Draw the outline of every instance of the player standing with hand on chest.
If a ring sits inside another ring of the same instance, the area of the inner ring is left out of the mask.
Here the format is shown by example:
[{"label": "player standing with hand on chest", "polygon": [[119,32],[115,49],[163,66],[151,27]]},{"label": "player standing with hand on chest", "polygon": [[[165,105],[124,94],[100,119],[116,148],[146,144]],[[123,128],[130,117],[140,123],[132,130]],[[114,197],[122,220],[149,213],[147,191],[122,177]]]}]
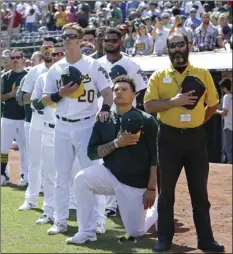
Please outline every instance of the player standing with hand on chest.
[{"label": "player standing with hand on chest", "polygon": [[[96,118],[97,108],[97,93],[99,90],[104,99],[102,108],[98,116],[101,121],[105,121],[108,118],[110,109],[112,105],[113,99],[111,88],[112,83],[107,72],[93,58],[83,56],[80,52],[80,47],[83,30],[77,23],[69,23],[63,27],[63,35],[62,35],[64,46],[66,51],[65,58],[53,65],[48,73],[44,90],[43,104],[48,105],[57,104],[56,116],[57,120],[55,128],[54,147],[55,164],[57,173],[55,192],[55,214],[54,212],[55,221],[54,225],[48,230],[48,234],[57,234],[67,231],[67,220],[69,216],[69,185],[72,167],[76,155],[78,158],[82,169],[92,165],[91,161],[87,156],[87,147]],[[105,197],[99,196],[95,196],[99,209],[103,209],[100,199]],[[102,211],[98,210],[99,214],[102,214]],[[98,161],[93,162],[98,163]]]}]

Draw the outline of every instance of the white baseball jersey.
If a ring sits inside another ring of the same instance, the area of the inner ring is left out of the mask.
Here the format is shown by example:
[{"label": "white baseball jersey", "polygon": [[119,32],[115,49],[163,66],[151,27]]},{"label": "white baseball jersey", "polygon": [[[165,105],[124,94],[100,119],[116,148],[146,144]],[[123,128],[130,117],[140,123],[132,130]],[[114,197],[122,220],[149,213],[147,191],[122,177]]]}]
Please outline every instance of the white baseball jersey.
[{"label": "white baseball jersey", "polygon": [[65,58],[64,58],[56,63],[49,69],[43,93],[50,94],[57,92],[62,85],[61,76],[63,72],[68,66],[72,66],[78,69],[81,73],[83,77],[84,87],[85,91],[83,95],[76,99],[66,97],[57,103],[57,107],[56,114],[60,117],[65,117],[69,119],[80,119],[93,116],[97,113],[97,92],[112,86],[112,83],[107,72],[96,60],[92,58],[87,56],[83,56],[79,61],[73,64],[68,63]]},{"label": "white baseball jersey", "polygon": [[146,75],[143,72],[138,64],[134,62],[131,58],[125,55],[122,55],[122,57],[119,61],[112,63],[108,60],[106,55],[97,60],[108,72],[111,78],[114,79],[118,76],[123,74],[128,76],[134,80],[136,88],[136,92],[140,92],[139,91],[144,89],[147,87],[148,79]]},{"label": "white baseball jersey", "polygon": [[[42,97],[45,84],[48,72],[44,72],[46,73],[43,73],[38,77],[34,88],[31,96],[31,100],[41,99]],[[46,107],[45,107],[43,111],[44,111],[43,117],[45,122],[52,124],[55,124],[56,119],[55,116],[56,109],[52,108],[48,106]]]},{"label": "white baseball jersey", "polygon": [[22,91],[26,92],[27,93],[32,93],[37,79],[39,75],[43,73],[48,71],[48,69],[45,65],[45,63],[42,63],[38,65],[31,68],[25,78],[24,85],[23,83]]}]

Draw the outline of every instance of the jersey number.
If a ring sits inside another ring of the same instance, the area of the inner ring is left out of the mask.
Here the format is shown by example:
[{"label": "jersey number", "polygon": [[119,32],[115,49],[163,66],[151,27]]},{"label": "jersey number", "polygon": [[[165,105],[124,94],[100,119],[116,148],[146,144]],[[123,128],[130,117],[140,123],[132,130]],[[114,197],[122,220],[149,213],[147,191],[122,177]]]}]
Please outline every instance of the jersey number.
[{"label": "jersey number", "polygon": [[94,90],[87,90],[89,91],[84,90],[84,93],[78,98],[78,102],[87,102],[92,103],[94,100],[94,92],[95,94]]}]

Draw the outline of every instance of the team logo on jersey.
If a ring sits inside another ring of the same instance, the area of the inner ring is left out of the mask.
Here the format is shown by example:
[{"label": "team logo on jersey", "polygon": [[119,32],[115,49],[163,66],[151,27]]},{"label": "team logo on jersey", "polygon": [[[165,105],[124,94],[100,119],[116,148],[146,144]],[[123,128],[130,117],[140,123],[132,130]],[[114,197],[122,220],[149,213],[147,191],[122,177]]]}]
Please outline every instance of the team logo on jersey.
[{"label": "team logo on jersey", "polygon": [[141,76],[144,82],[147,83],[148,81],[148,79],[145,73],[140,69],[137,71],[137,74]]},{"label": "team logo on jersey", "polygon": [[104,75],[107,80],[110,80],[110,78],[108,73],[101,65],[98,69],[98,71],[102,72],[103,76]]},{"label": "team logo on jersey", "polygon": [[113,66],[110,73],[109,74],[112,80],[116,78],[121,75],[127,75],[127,71],[124,69],[125,68],[119,65],[114,65],[116,66]]}]

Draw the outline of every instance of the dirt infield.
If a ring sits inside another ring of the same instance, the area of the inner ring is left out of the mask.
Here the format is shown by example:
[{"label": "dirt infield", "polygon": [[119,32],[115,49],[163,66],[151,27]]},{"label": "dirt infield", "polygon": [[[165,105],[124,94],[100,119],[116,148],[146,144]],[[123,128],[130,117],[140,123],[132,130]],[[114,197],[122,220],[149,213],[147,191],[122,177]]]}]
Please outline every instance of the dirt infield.
[{"label": "dirt infield", "polygon": [[[211,203],[211,216],[213,229],[216,240],[225,245],[227,253],[232,253],[232,166],[223,164],[210,164],[210,172],[208,188],[209,192],[209,199]],[[196,235],[195,228],[193,223],[191,203],[189,195],[185,175],[183,171],[177,185],[176,194],[175,210],[176,228],[176,232],[173,243],[174,243],[174,251],[177,253],[200,253],[200,250],[196,250]],[[11,151],[10,155],[11,171],[10,178],[12,183],[17,183],[20,177],[18,152]]]}]

